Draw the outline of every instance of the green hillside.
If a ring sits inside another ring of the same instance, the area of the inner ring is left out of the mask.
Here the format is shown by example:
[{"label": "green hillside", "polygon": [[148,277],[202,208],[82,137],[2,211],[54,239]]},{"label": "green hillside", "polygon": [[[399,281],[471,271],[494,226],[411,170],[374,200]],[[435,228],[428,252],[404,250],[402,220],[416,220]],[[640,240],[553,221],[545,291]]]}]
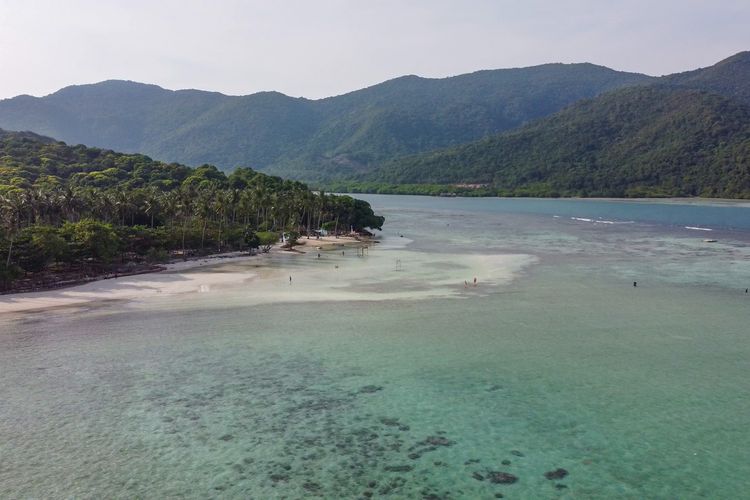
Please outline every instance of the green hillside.
[{"label": "green hillside", "polygon": [[[116,81],[67,88],[44,98],[23,97],[0,101],[0,126],[38,131],[71,141],[148,153],[152,156],[194,165],[209,163],[229,171],[238,165],[250,165],[262,171],[351,191],[487,194],[614,196],[704,196],[747,197],[747,112],[750,101],[750,52],[742,52],[707,68],[656,78],[619,72],[588,64],[551,64],[527,68],[485,71],[438,80],[407,76],[344,95],[319,100],[295,99],[272,91],[239,97],[199,91],[167,91],[156,86]],[[449,186],[453,184],[484,184],[482,188]],[[96,182],[106,182],[99,173]]]},{"label": "green hillside", "polygon": [[577,103],[554,115],[516,130],[458,147],[395,160],[375,171],[358,179],[372,183],[419,184],[488,183],[491,192],[514,195],[558,196],[707,196],[733,198],[750,198],[750,110],[745,98],[750,69],[748,53],[743,53],[704,70],[667,78],[655,84],[619,90]]},{"label": "green hillside", "polygon": [[721,97],[698,91],[651,87],[618,91],[596,99],[580,103],[554,116],[513,132],[449,150],[403,159],[385,167],[366,180],[394,183],[487,183],[503,194],[547,196],[685,196],[750,197],[750,108]]},{"label": "green hillside", "polygon": [[555,112],[572,103],[619,87],[651,81],[649,76],[614,71],[589,64],[549,64],[536,67],[485,71],[449,78],[431,79],[407,76],[343,95],[319,100],[295,99],[272,91],[239,97],[192,90],[171,91],[152,85],[120,81],[69,87],[42,98],[23,96],[0,101],[0,127],[10,130],[28,130],[66,141],[130,152],[142,152],[158,159],[193,165],[211,163],[228,172],[240,164],[295,179],[327,179],[369,171],[381,162],[400,156],[463,143],[510,129]]},{"label": "green hillside", "polygon": [[710,67],[698,69],[693,71],[666,76],[659,80],[660,84],[669,85],[678,87],[702,90],[720,95],[743,102],[750,105],[750,52],[745,51],[730,57]]}]

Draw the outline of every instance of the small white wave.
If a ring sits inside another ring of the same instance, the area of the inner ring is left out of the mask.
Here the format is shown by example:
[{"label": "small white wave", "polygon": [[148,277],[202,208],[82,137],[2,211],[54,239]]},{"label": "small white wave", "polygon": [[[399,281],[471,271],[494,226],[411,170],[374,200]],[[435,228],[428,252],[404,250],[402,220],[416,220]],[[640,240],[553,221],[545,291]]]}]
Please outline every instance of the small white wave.
[{"label": "small white wave", "polygon": [[685,229],[701,231],[713,231],[713,229],[709,228],[698,227],[690,226],[685,226]]},{"label": "small white wave", "polygon": [[593,222],[604,224],[616,225],[625,224],[632,224],[636,222],[634,221],[613,221],[600,219]]},{"label": "small white wave", "polygon": [[632,224],[636,221],[615,221],[598,218],[596,219],[580,217],[571,217],[571,220],[601,224],[613,225],[626,224]]}]

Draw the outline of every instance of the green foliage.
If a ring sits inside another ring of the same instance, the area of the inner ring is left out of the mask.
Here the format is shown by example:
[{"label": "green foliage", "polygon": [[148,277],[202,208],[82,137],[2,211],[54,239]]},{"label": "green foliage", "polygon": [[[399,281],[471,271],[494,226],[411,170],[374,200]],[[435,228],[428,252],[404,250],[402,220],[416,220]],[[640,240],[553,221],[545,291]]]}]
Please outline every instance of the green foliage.
[{"label": "green foliage", "polygon": [[60,231],[71,244],[74,254],[82,259],[90,259],[108,263],[117,255],[120,245],[120,240],[117,235],[111,224],[105,223],[91,219],[84,219],[78,222],[66,222]]},{"label": "green foliage", "polygon": [[[135,262],[163,262],[173,255],[187,256],[216,250],[264,247],[266,252],[278,239],[277,232],[286,229],[299,233],[332,220],[374,221],[380,223],[366,202],[311,192],[304,184],[259,173],[247,168],[239,169],[229,177],[210,164],[195,169],[175,164],[165,164],[141,155],[130,155],[80,146],[71,146],[29,133],[13,133],[0,130],[0,248],[3,266],[0,281],[4,289],[22,273],[40,273],[53,268],[55,272],[104,272],[114,266]],[[254,234],[245,232],[250,227],[266,230]]]},{"label": "green foliage", "polygon": [[506,196],[588,196],[611,197],[662,196],[702,196],[732,198],[750,198],[750,107],[722,97],[698,91],[662,86],[651,86],[620,90],[579,103],[551,117],[511,132],[456,148],[403,159],[386,165],[366,180],[378,183],[412,183],[419,182],[443,184],[469,182],[489,184],[494,193]]},{"label": "green foliage", "polygon": [[[518,179],[515,173],[495,179],[496,170],[507,167],[503,151],[494,146],[495,135],[540,120],[583,100],[626,87],[655,84],[668,89],[710,92],[750,106],[750,53],[742,52],[710,67],[660,78],[624,73],[589,64],[549,64],[530,68],[484,71],[443,79],[429,79],[407,76],[340,96],[315,101],[293,98],[272,92],[236,97],[201,91],[168,91],[152,85],[115,81],[66,88],[43,98],[22,96],[0,102],[0,127],[18,130],[36,130],[75,143],[95,144],[128,151],[144,151],[156,157],[198,165],[211,163],[226,171],[238,165],[252,165],[266,172],[323,183],[340,180],[368,182],[357,189],[384,192],[405,192],[394,184],[436,184],[432,189],[413,186],[404,189],[413,193],[458,192],[449,186],[462,181],[496,183],[486,194],[605,194],[614,190],[584,178],[568,183],[541,177],[547,168],[571,171],[563,177],[589,173],[598,142],[559,128],[552,132],[551,155],[543,154],[541,142],[528,134],[507,135],[512,154],[526,150],[525,140],[537,160],[556,163],[531,166],[529,161],[513,157],[511,170],[528,171],[528,179]],[[51,144],[48,150],[20,166],[0,156],[0,190],[61,184],[73,175],[76,185],[99,189],[147,187],[170,191],[182,185],[198,189],[214,184],[241,190],[254,181],[254,171],[237,171],[225,180],[214,167],[206,166],[193,171],[179,165],[159,164],[141,155],[114,156],[108,152],[80,147],[60,150]],[[637,102],[610,107],[589,125],[594,135],[604,135],[613,141],[612,151],[603,156],[615,162],[619,140],[624,139],[626,148],[637,143],[636,154],[650,147],[650,139],[665,153],[671,148],[662,148],[678,130],[674,127],[662,137],[645,127],[618,127],[617,121],[635,123],[631,109],[644,112],[646,117],[658,117]],[[657,179],[658,186],[648,187],[653,177],[641,183],[620,182],[614,191],[663,195],[683,191]],[[448,158],[437,148],[455,148],[476,140],[487,141],[487,151]],[[696,156],[697,166],[706,165],[697,143],[685,147]],[[630,156],[619,154],[629,164],[640,165],[649,155]],[[677,127],[696,134],[708,122],[697,121],[694,127]],[[618,133],[643,133],[645,137],[618,137]],[[76,162],[61,161],[60,154],[77,156]],[[678,162],[687,159],[677,150]],[[437,172],[430,171],[427,165],[436,165]],[[464,190],[461,195],[480,194]],[[405,157],[423,153],[418,159]],[[612,130],[600,129],[601,122]],[[476,166],[463,161],[480,161]]]},{"label": "green foliage", "polygon": [[337,221],[329,221],[322,224],[322,229],[323,229],[328,232],[334,232],[337,226]]},{"label": "green foliage", "polygon": [[41,271],[48,265],[59,260],[63,260],[66,256],[69,250],[67,242],[60,233],[58,228],[45,225],[33,225],[25,228],[20,234],[17,241],[15,254],[20,266],[26,271],[35,272]]},{"label": "green foliage", "polygon": [[[524,196],[620,196],[624,197],[701,196],[733,198],[750,198],[750,145],[750,92],[746,83],[750,77],[750,53],[745,51],[708,68],[661,78],[648,85],[613,91],[592,99],[584,100],[554,115],[510,132],[453,148],[397,159],[386,163],[376,171],[358,176],[358,182],[348,182],[349,186],[328,186],[332,188],[350,187],[352,192]],[[461,183],[479,183],[487,186],[470,192],[458,191]]]},{"label": "green foliage", "polygon": [[256,235],[258,239],[259,245],[264,253],[267,253],[273,245],[279,241],[279,236],[277,233],[269,231],[259,231]]},{"label": "green foliage", "polygon": [[[0,127],[13,130],[34,130],[73,143],[100,145],[122,151],[143,151],[155,157],[196,165],[211,163],[228,170],[238,165],[250,165],[284,176],[311,180],[345,176],[371,168],[386,159],[458,144],[512,128],[554,112],[578,100],[615,88],[650,80],[646,75],[623,73],[590,64],[549,64],[536,67],[485,71],[443,79],[430,79],[407,76],[337,97],[312,101],[269,92],[237,97],[198,91],[170,91],[151,85],[119,81],[69,87],[42,98],[24,96],[0,102]],[[116,182],[116,177],[102,169],[84,175],[87,185],[103,188]],[[189,182],[206,180],[200,174]]]},{"label": "green foliage", "polygon": [[709,67],[663,77],[659,80],[661,84],[689,89],[698,89],[737,100],[750,105],[750,87],[747,83],[750,76],[750,52],[746,51],[734,55]]},{"label": "green foliage", "polygon": [[153,248],[149,248],[146,254],[146,261],[150,263],[166,263],[169,259],[169,254],[167,250],[163,248]]},{"label": "green foliage", "polygon": [[344,220],[353,231],[361,231],[367,228],[381,230],[384,222],[384,217],[375,215],[367,202],[346,196],[342,196],[340,202],[350,207],[346,212],[349,215]]},{"label": "green foliage", "polygon": [[296,231],[291,231],[287,233],[286,240],[284,246],[290,249],[299,244],[300,233]]},{"label": "green foliage", "polygon": [[261,241],[257,233],[248,227],[245,231],[244,236],[244,242],[250,251],[250,253],[254,253],[260,247]]},{"label": "green foliage", "polygon": [[17,265],[12,263],[10,266],[7,266],[5,260],[0,260],[0,282],[3,286],[3,288],[7,288],[12,281],[23,275],[23,270]]},{"label": "green foliage", "polygon": [[484,197],[497,195],[497,190],[489,185],[470,186],[451,184],[426,184],[406,183],[400,184],[380,182],[354,181],[336,181],[325,184],[326,190],[334,192],[343,192],[355,194],[360,193],[385,194],[410,195],[441,196]]}]

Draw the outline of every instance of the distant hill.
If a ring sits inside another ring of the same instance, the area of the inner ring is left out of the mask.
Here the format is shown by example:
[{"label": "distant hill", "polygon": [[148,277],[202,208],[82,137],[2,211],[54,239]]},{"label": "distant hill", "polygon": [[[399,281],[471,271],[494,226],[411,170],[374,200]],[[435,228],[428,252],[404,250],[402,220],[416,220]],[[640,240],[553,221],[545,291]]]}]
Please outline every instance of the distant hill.
[{"label": "distant hill", "polygon": [[551,116],[516,130],[457,147],[394,160],[376,171],[360,177],[364,181],[388,183],[488,183],[496,191],[505,194],[547,196],[705,196],[735,198],[750,198],[750,101],[748,95],[750,76],[750,53],[744,52],[708,68],[662,78],[650,85],[618,90],[577,103]]},{"label": "distant hill", "polygon": [[700,90],[718,94],[750,105],[750,51],[743,51],[712,66],[691,71],[667,76],[657,80],[660,84]]},{"label": "distant hill", "polygon": [[310,180],[347,176],[369,171],[381,162],[401,156],[464,143],[510,129],[557,111],[574,102],[609,90],[652,81],[651,77],[617,71],[589,64],[549,64],[536,67],[485,71],[442,79],[427,79],[409,75],[340,96],[318,100],[296,99],[272,91],[239,97],[194,90],[169,91],[156,86],[124,81],[108,81],[96,84],[68,87],[45,97],[20,96],[0,101],[0,129],[29,130],[65,141],[131,152],[141,152],[160,159],[194,165],[212,163],[227,171],[242,165],[294,178]]}]

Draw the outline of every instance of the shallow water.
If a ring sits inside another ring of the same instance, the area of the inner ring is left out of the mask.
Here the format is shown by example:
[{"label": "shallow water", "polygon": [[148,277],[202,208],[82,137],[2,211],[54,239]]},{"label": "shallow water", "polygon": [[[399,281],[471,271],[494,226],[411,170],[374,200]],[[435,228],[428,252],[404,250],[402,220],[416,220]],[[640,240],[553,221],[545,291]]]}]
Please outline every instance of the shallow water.
[{"label": "shallow water", "polygon": [[[0,497],[150,498],[181,497],[270,498],[390,496],[396,498],[566,498],[732,498],[744,496],[750,467],[749,328],[750,318],[748,234],[740,223],[745,207],[685,206],[687,212],[659,221],[659,210],[678,204],[646,204],[654,214],[634,218],[629,204],[613,202],[601,216],[587,201],[473,200],[372,196],[371,203],[388,217],[383,241],[360,258],[353,249],[300,256],[279,256],[259,279],[231,287],[140,302],[118,303],[0,318]],[[505,471],[519,478],[515,484],[492,484],[492,472]],[[683,226],[710,226],[716,243],[704,243],[705,234]],[[543,473],[561,468],[569,474],[560,480],[547,480]],[[231,273],[240,263],[220,267]]]}]

